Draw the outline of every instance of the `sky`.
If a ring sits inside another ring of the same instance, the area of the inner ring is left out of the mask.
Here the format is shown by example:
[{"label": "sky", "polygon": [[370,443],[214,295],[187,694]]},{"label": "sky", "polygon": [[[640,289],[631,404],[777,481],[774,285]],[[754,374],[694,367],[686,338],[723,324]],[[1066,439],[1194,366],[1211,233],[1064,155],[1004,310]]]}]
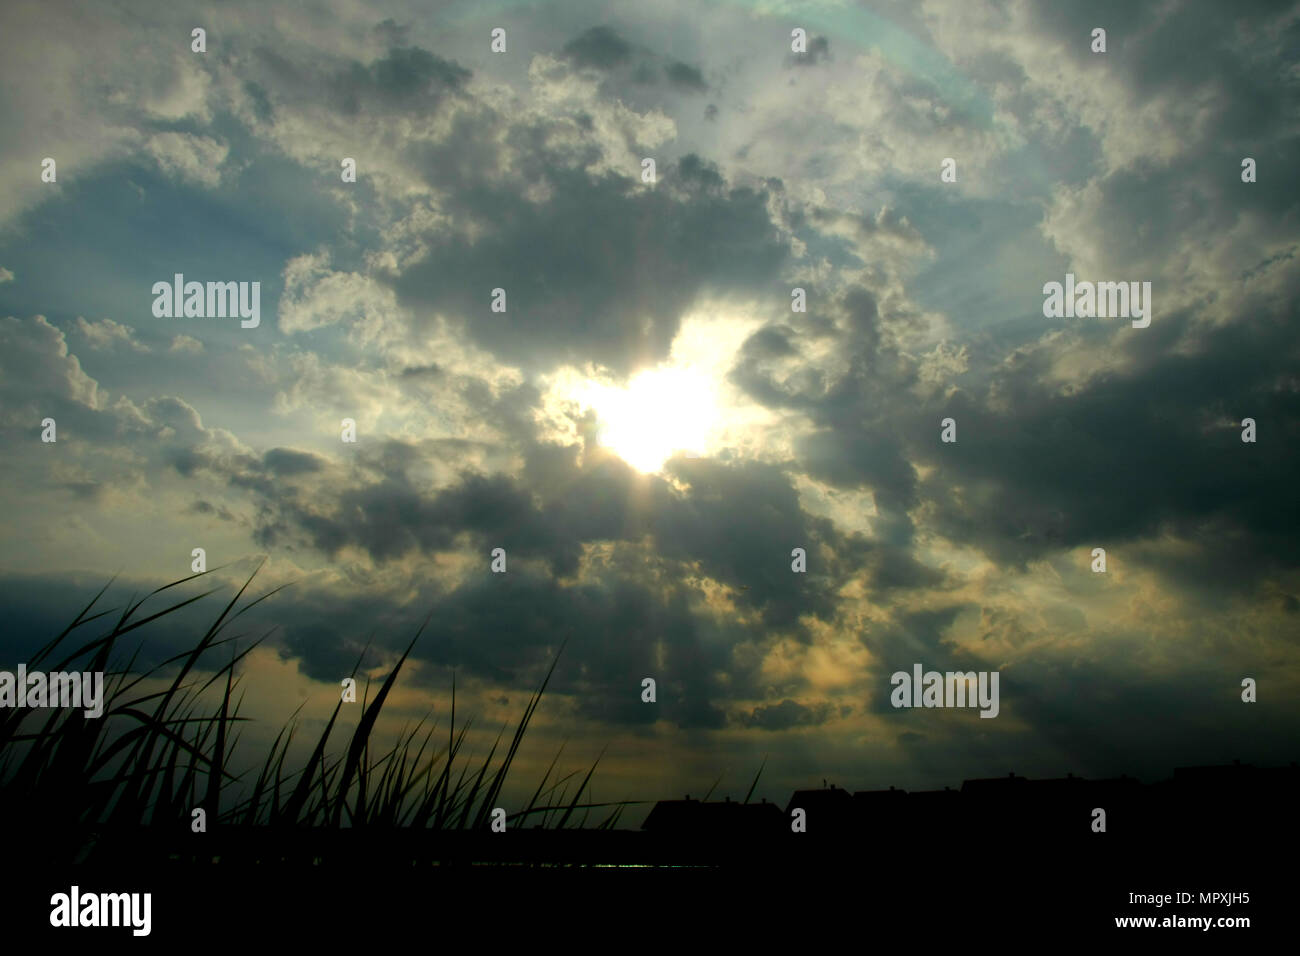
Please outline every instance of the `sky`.
[{"label": "sky", "polygon": [[[528,791],[563,744],[562,769],[599,763],[597,798],[742,797],[762,764],[758,795],[782,802],[796,786],[935,788],[1002,774],[1164,777],[1181,764],[1291,762],[1300,730],[1298,475],[1300,6],[1292,3],[940,0],[820,3],[552,2],[13,2],[0,13],[0,483],[7,511],[0,546],[0,668],[23,662],[110,579],[109,606],[187,574],[200,547],[215,580],[236,589],[260,565],[251,593],[289,585],[240,619],[261,643],[240,668],[251,755],[299,705],[307,727],[321,725],[363,648],[366,674],[381,677],[427,619],[380,730],[447,711],[454,672],[458,714],[474,714],[480,753],[561,656],[514,773]],[[891,674],[924,670],[998,672],[1000,711],[893,707]],[[1150,283],[1150,321],[1045,315],[1045,284],[1081,281]],[[153,285],[185,281],[260,283],[260,319],[157,315]],[[174,654],[220,611],[210,597],[145,636],[146,661]]]}]

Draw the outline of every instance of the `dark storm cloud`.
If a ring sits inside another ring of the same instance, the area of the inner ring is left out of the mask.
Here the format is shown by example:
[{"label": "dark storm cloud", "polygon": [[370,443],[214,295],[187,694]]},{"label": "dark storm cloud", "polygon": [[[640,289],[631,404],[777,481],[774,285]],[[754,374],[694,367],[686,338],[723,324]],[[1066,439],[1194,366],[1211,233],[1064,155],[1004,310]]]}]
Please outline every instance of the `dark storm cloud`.
[{"label": "dark storm cloud", "polygon": [[795,355],[796,350],[790,341],[797,333],[787,325],[768,325],[755,333],[743,344],[743,354],[746,359],[757,360],[768,358],[779,358]]},{"label": "dark storm cloud", "polygon": [[577,569],[576,543],[549,524],[527,491],[505,475],[467,475],[457,484],[427,499],[399,475],[378,484],[348,491],[340,496],[338,512],[329,535],[316,538],[318,548],[335,536],[348,536],[380,562],[418,549],[426,551],[451,550],[456,533],[471,531],[485,544],[492,541],[510,544],[508,549],[527,557],[545,556],[560,573]]},{"label": "dark storm cloud", "polygon": [[1285,701],[1269,701],[1270,714],[1258,714],[1241,704],[1240,676],[1263,671],[1269,653],[1241,646],[1223,647],[1222,661],[1213,652],[1195,659],[1151,660],[1142,649],[1150,647],[1145,635],[1132,635],[1131,640],[1109,643],[1105,658],[1082,665],[1073,655],[1042,654],[1024,658],[1000,671],[1000,704],[1003,715],[1028,724],[1033,742],[1025,748],[1067,755],[1070,766],[1088,776],[1119,772],[1150,773],[1151,753],[1160,753],[1166,766],[1262,760],[1266,764],[1294,751],[1293,714]]},{"label": "dark storm cloud", "polygon": [[[559,693],[570,695],[583,716],[625,724],[649,724],[660,718],[684,727],[721,727],[725,721],[717,702],[727,696],[716,675],[731,669],[731,641],[708,633],[708,626],[697,621],[686,601],[692,596],[679,586],[664,594],[629,576],[571,587],[560,587],[552,580],[523,575],[491,576],[485,568],[481,579],[455,591],[435,609],[426,659],[447,666],[464,666],[479,674],[518,685],[534,674],[566,642],[552,686]],[[656,706],[641,701],[642,681],[646,676],[656,679]]]},{"label": "dark storm cloud", "polygon": [[578,68],[595,69],[607,74],[607,81],[618,77],[637,85],[656,85],[661,74],[671,88],[690,94],[705,92],[709,88],[700,69],[682,61],[665,57],[630,43],[615,30],[605,26],[598,26],[585,31],[565,44],[560,54]]},{"label": "dark storm cloud", "polygon": [[102,483],[95,481],[83,481],[79,482],[68,482],[61,485],[63,489],[68,491],[78,498],[89,501],[98,501],[102,499],[105,487]]},{"label": "dark storm cloud", "polygon": [[673,86],[688,92],[705,92],[708,88],[700,69],[679,61],[672,61],[664,70],[666,77]]},{"label": "dark storm cloud", "polygon": [[[449,686],[452,671],[523,690],[533,690],[553,660],[559,660],[547,692],[566,696],[580,716],[625,725],[648,725],[659,719],[686,728],[717,728],[726,724],[721,702],[739,686],[751,689],[731,660],[733,645],[746,636],[736,628],[725,629],[696,617],[689,604],[700,595],[677,584],[665,591],[646,584],[647,577],[630,573],[610,575],[576,586],[563,586],[552,578],[514,567],[504,576],[490,573],[485,562],[482,573],[447,591],[427,578],[398,602],[378,590],[363,594],[318,587],[303,581],[259,606],[253,621],[275,620],[282,656],[297,659],[303,674],[334,684],[361,660],[363,669],[388,664],[420,630],[411,658],[429,665],[418,677],[405,677],[442,690]],[[656,679],[656,705],[641,701],[642,679]],[[733,671],[732,685],[724,688],[717,675]]]},{"label": "dark storm cloud", "polygon": [[808,38],[806,52],[801,54],[791,52],[786,59],[787,66],[804,67],[816,66],[830,59],[829,40],[826,36],[814,36]]},{"label": "dark storm cloud", "polygon": [[[943,465],[926,492],[937,505],[936,525],[955,539],[976,543],[1002,562],[1020,565],[1052,548],[1117,545],[1166,533],[1198,541],[1196,552],[1168,559],[1165,569],[1189,576],[1196,583],[1249,587],[1258,575],[1300,564],[1295,542],[1300,524],[1293,488],[1300,466],[1300,394],[1293,382],[1300,351],[1294,332],[1299,315],[1289,304],[1280,312],[1264,312],[1191,335],[1189,314],[1170,315],[1149,330],[1166,342],[1162,349],[1139,337],[1142,357],[1135,371],[1100,376],[1068,395],[1038,382],[1033,359],[1012,367],[995,382],[1013,404],[1003,412],[961,395],[948,406],[959,427],[959,442],[930,448],[925,459]],[[1240,420],[1249,416],[1272,434],[1253,445],[1241,442]],[[1190,339],[1197,343],[1193,352],[1171,346]]]},{"label": "dark storm cloud", "polygon": [[753,709],[742,721],[742,725],[770,731],[779,731],[801,726],[815,726],[823,723],[834,715],[834,709],[829,703],[823,703],[810,707],[786,698],[778,704],[762,705]]},{"label": "dark storm cloud", "polygon": [[401,24],[390,18],[376,25],[373,31],[388,47],[404,47],[408,45],[408,39],[411,25]]},{"label": "dark storm cloud", "polygon": [[[69,627],[102,589],[104,593],[94,604],[87,617],[107,611],[106,616],[83,624],[70,632],[53,657],[57,660],[108,633],[128,608],[143,599],[144,603],[126,622],[137,622],[216,587],[219,592],[167,614],[158,625],[145,625],[124,636],[112,666],[119,666],[139,647],[135,663],[136,672],[148,671],[185,649],[192,649],[219,615],[224,605],[221,595],[228,601],[238,589],[208,576],[150,596],[150,592],[170,581],[145,581],[106,574],[37,572],[29,573],[10,571],[0,574],[0,607],[5,608],[6,630],[0,645],[0,670],[20,661],[29,662],[35,653]],[[262,632],[240,639],[240,647],[247,647]]]},{"label": "dark storm cloud", "polygon": [[[421,169],[446,211],[459,221],[483,226],[474,242],[442,225],[411,237],[429,252],[399,275],[376,277],[391,282],[402,303],[419,316],[441,314],[463,325],[467,336],[506,362],[534,369],[594,360],[621,375],[665,357],[683,311],[703,292],[745,289],[772,276],[789,255],[788,241],[770,218],[766,190],[731,186],[715,166],[692,153],[673,164],[661,157],[654,186],[643,184],[639,165],[617,172],[587,172],[611,148],[649,155],[636,141],[635,123],[618,133],[626,142],[604,143],[595,137],[590,116],[507,117],[473,99],[465,88],[468,71],[419,48],[396,48],[374,63],[319,66],[261,50],[257,65],[279,98],[318,100],[328,90],[328,104],[345,112],[426,113],[456,93],[458,105],[445,111],[452,132],[436,141],[417,140],[406,143],[407,161]],[[589,31],[569,45],[570,59],[586,65],[615,66],[636,53],[610,29]],[[668,75],[672,88],[699,91],[704,75],[690,64],[674,61],[653,70]],[[507,313],[489,311],[494,288],[507,290]],[[485,176],[486,171],[502,172],[508,155],[511,175]]]},{"label": "dark storm cloud", "polygon": [[[975,373],[992,383],[924,403],[898,403],[895,396],[916,378],[891,345],[871,292],[862,289],[840,325],[854,364],[836,383],[786,353],[792,338],[781,326],[765,329],[747,344],[732,378],[764,405],[806,412],[822,428],[801,440],[795,460],[811,474],[836,485],[871,487],[898,511],[933,502],[936,529],[1014,566],[1064,547],[1119,541],[1134,543],[1167,531],[1197,542],[1196,548],[1152,562],[1195,586],[1218,581],[1245,588],[1273,569],[1295,567],[1296,508],[1283,485],[1295,471],[1296,390],[1284,369],[1295,364],[1295,310],[1264,299],[1243,303],[1220,300],[1233,322],[1203,335],[1199,314],[1165,314],[1143,333],[1090,326],[1001,370],[996,349]],[[1277,40],[1294,4],[1260,4],[1245,8],[1193,2],[1161,11],[1120,3],[1107,10],[1081,4],[1032,8],[1036,26],[1052,39],[1077,36],[1065,49],[1082,66],[1099,62],[1087,47],[1092,26],[1108,27],[1107,75],[1126,79],[1128,91],[1139,105],[1162,94],[1205,104],[1203,140],[1165,165],[1140,162],[1096,178],[1094,221],[1107,224],[1105,256],[1149,271],[1177,258],[1174,249],[1187,234],[1222,234],[1253,214],[1251,236],[1282,239],[1298,199],[1293,176],[1243,187],[1238,178],[1240,157],[1265,152],[1288,169],[1300,154],[1294,128],[1272,122],[1294,102],[1294,47]],[[1066,391],[1042,379],[1069,349],[1110,339],[1136,362],[1136,370],[1104,375]],[[1241,417],[1273,422],[1279,442],[1267,449],[1239,442]],[[958,421],[959,442],[938,444],[938,419],[951,415]],[[938,466],[935,476],[920,488],[912,463]],[[1242,46],[1240,27],[1266,38],[1262,44]],[[1245,276],[1277,262],[1277,255],[1248,265]],[[1188,48],[1202,50],[1214,69],[1184,55]]]},{"label": "dark storm cloud", "polygon": [[325,464],[324,460],[313,454],[285,448],[273,448],[264,453],[263,460],[266,468],[275,475],[285,477],[302,474],[314,473],[322,470]]},{"label": "dark storm cloud", "polygon": [[604,26],[598,26],[589,29],[566,44],[562,53],[580,67],[591,67],[606,70],[627,62],[631,58],[632,48],[614,29]]},{"label": "dark storm cloud", "polygon": [[[1107,27],[1106,73],[1120,79],[1136,107],[1164,98],[1174,104],[1200,104],[1195,132],[1168,163],[1134,163],[1094,178],[1088,224],[1106,231],[1100,254],[1111,268],[1154,279],[1155,317],[1149,329],[1131,330],[1123,323],[1077,323],[1069,336],[1017,357],[993,371],[987,392],[962,391],[913,427],[926,437],[942,413],[958,420],[958,443],[915,442],[913,455],[940,468],[922,493],[937,504],[936,528],[958,540],[975,543],[999,561],[1018,566],[1053,549],[1119,543],[1163,572],[1197,588],[1252,588],[1268,576],[1300,562],[1294,542],[1300,523],[1294,496],[1286,490],[1300,464],[1295,448],[1300,406],[1293,371],[1298,357],[1295,269],[1278,264],[1294,254],[1293,223],[1300,199],[1294,176],[1280,176],[1245,185],[1239,180],[1242,156],[1290,169],[1300,158],[1300,135],[1280,117],[1295,114],[1297,46],[1285,40],[1297,32],[1293,3],[1219,4],[1195,1],[1158,9],[1117,2],[1030,7],[1034,26],[1052,38],[1078,37],[1063,47],[1080,68],[1098,62],[1087,41],[1094,26]],[[1241,263],[1239,275],[1222,274],[1224,290],[1183,311],[1159,313],[1161,297],[1175,291],[1160,281],[1170,264],[1185,261],[1187,236],[1199,236],[1211,246],[1236,229],[1240,238],[1190,267]],[[1067,390],[1043,381],[1053,363],[1068,360],[1069,350],[1105,343],[1126,357],[1120,371],[1100,374]],[[1240,421],[1247,416],[1270,425],[1273,443],[1242,444]],[[1235,284],[1269,269],[1284,276],[1271,295]],[[1193,546],[1156,557],[1139,543],[1169,534]]]},{"label": "dark storm cloud", "polygon": [[[597,541],[636,542],[649,538],[672,576],[691,566],[736,589],[738,604],[758,611],[768,627],[798,633],[800,616],[810,614],[829,621],[835,614],[837,584],[862,565],[875,569],[876,584],[901,582],[896,568],[891,582],[881,574],[885,552],[861,537],[842,535],[829,520],[803,511],[787,475],[775,465],[682,460],[673,471],[686,488],[676,491],[661,477],[639,475],[619,459],[605,454],[578,465],[576,446],[529,444],[521,477],[464,473],[454,484],[433,491],[413,482],[407,471],[419,459],[415,446],[388,440],[360,466],[374,478],[332,472],[317,482],[312,456],[300,455],[286,471],[286,449],[259,461],[247,455],[219,458],[197,454],[196,465],[260,496],[256,540],[265,547],[298,542],[332,557],[345,547],[359,548],[380,564],[414,554],[457,550],[465,534],[485,559],[491,548],[505,547],[509,559],[544,560],[553,575],[563,578],[576,574],[584,543]],[[803,547],[809,559],[806,575],[791,572],[792,550]],[[306,484],[287,479],[309,475]]]},{"label": "dark storm cloud", "polygon": [[418,47],[391,49],[387,56],[363,68],[356,64],[333,80],[330,90],[339,96],[339,108],[346,113],[355,113],[376,105],[386,109],[401,110],[432,108],[441,95],[459,90],[471,74],[468,70]]},{"label": "dark storm cloud", "polygon": [[461,94],[472,72],[453,61],[446,60],[419,47],[398,47],[368,64],[353,61],[341,64],[303,60],[289,57],[274,49],[263,47],[256,51],[256,69],[265,74],[259,87],[264,92],[261,109],[270,116],[277,100],[320,100],[345,115],[388,113],[427,113],[436,110],[447,97]]},{"label": "dark storm cloud", "polygon": [[[1280,58],[1295,57],[1295,46],[1286,42],[1297,35],[1294,0],[1259,0],[1227,5],[1208,0],[1191,0],[1163,7],[1127,3],[1122,0],[1027,6],[1031,25],[1042,33],[1060,38],[1078,38],[1078,43],[1063,43],[1064,54],[1080,65],[1096,59],[1091,50],[1091,31],[1098,26],[1107,29],[1107,69],[1117,71],[1140,96],[1164,89],[1213,86],[1242,107],[1268,108],[1286,96],[1285,87],[1268,89],[1249,78],[1255,66],[1265,61],[1271,68],[1284,65]],[[1274,113],[1264,110],[1257,114],[1252,109],[1246,116],[1242,128],[1256,128],[1257,119]],[[1257,42],[1242,43],[1246,31]],[[1190,48],[1198,51],[1195,58],[1185,55]]]},{"label": "dark storm cloud", "polygon": [[200,499],[196,501],[187,509],[187,513],[214,516],[225,521],[235,522],[239,520],[224,506],[215,505],[205,500]]},{"label": "dark storm cloud", "polygon": [[[691,155],[672,167],[659,169],[657,186],[646,188],[634,174],[593,176],[567,165],[539,173],[552,192],[542,203],[525,199],[518,187],[479,187],[470,198],[477,216],[497,227],[472,245],[446,233],[425,236],[431,254],[394,280],[403,302],[419,310],[435,309],[464,320],[469,337],[508,362],[534,368],[566,362],[596,361],[621,374],[666,357],[684,310],[705,290],[732,291],[766,281],[788,256],[788,246],[768,216],[766,192],[728,187],[715,167]],[[490,312],[491,289],[505,288],[508,313]]]},{"label": "dark storm cloud", "polygon": [[[1300,469],[1295,439],[1300,427],[1300,400],[1292,371],[1300,358],[1292,294],[1233,306],[1233,322],[1207,327],[1186,310],[1158,316],[1149,329],[1116,331],[1116,322],[1075,323],[1069,336],[1020,353],[981,385],[902,404],[896,397],[917,382],[916,363],[893,346],[890,323],[882,319],[874,296],[865,289],[849,290],[838,304],[837,332],[849,357],[848,370],[833,381],[803,359],[798,338],[784,325],[767,326],[745,343],[731,379],[764,405],[803,412],[816,427],[797,441],[793,466],[835,486],[871,488],[882,513],[875,535],[899,548],[881,568],[899,584],[934,585],[934,575],[908,554],[916,508],[924,504],[928,527],[1016,568],[1058,550],[1085,546],[1131,546],[1167,533],[1195,544],[1177,555],[1151,556],[1153,565],[1191,585],[1251,588],[1267,574],[1300,564],[1294,541],[1300,526],[1295,498],[1287,489]],[[1069,350],[1108,342],[1128,356],[1124,368],[1063,389],[1048,372]],[[1270,425],[1272,443],[1242,444],[1239,421],[1247,416]],[[958,442],[939,443],[939,422],[947,416],[957,420]],[[936,468],[922,485],[917,463]]]},{"label": "dark storm cloud", "polygon": [[422,366],[414,366],[403,368],[400,373],[401,377],[405,379],[435,379],[440,377],[443,373],[443,368],[436,363],[432,363]]},{"label": "dark storm cloud", "polygon": [[[737,603],[758,608],[769,625],[783,630],[793,627],[801,614],[811,613],[828,620],[833,614],[835,582],[864,546],[860,541],[841,538],[830,521],[804,513],[788,477],[780,468],[754,463],[737,468],[702,459],[679,462],[674,473],[690,484],[689,496],[662,510],[655,518],[657,548],[663,556],[684,561],[699,560],[713,577],[742,589]],[[792,551],[796,546],[806,549],[809,571],[805,574],[791,573]],[[822,565],[818,545],[825,542],[836,550],[831,569]]]},{"label": "dark storm cloud", "polygon": [[[866,359],[828,389],[793,390],[776,385],[755,356],[772,351],[760,342],[748,349],[733,378],[768,405],[805,409],[822,428],[799,441],[796,463],[808,473],[838,486],[869,486],[888,515],[903,516],[925,500],[931,527],[954,540],[976,545],[998,561],[1017,567],[1060,548],[1131,543],[1167,532],[1200,542],[1195,552],[1160,558],[1165,570],[1196,583],[1247,587],[1262,574],[1300,564],[1294,544],[1300,521],[1291,487],[1300,469],[1300,397],[1292,382],[1300,351],[1293,332],[1298,317],[1289,307],[1191,335],[1188,314],[1166,316],[1150,336],[1131,339],[1139,366],[1133,371],[1100,376],[1068,392],[1043,380],[1044,364],[1056,356],[1055,350],[1029,356],[994,377],[987,396],[964,391],[906,409],[883,401],[891,378],[868,375]],[[930,573],[901,553],[886,566],[890,573],[931,585]],[[1268,443],[1242,444],[1240,420],[1250,416],[1273,433]],[[958,442],[939,443],[939,421],[946,416],[957,420]],[[936,472],[921,486],[913,462],[936,466]],[[911,522],[899,516],[896,543],[907,544]],[[1185,338],[1196,338],[1195,352],[1173,348]],[[766,341],[785,341],[773,330],[765,331]]]},{"label": "dark storm cloud", "polygon": [[874,294],[862,287],[852,287],[826,310],[839,320],[834,332],[850,362],[845,373],[832,380],[819,368],[805,359],[794,335],[783,326],[769,326],[757,331],[745,344],[730,379],[763,405],[803,412],[815,427],[798,438],[794,465],[811,476],[838,487],[871,487],[886,521],[904,522],[895,529],[904,532],[899,544],[907,541],[905,513],[916,504],[916,475],[908,457],[908,435],[916,410],[911,402],[901,410],[896,399],[916,382],[915,362],[902,355],[886,333]]},{"label": "dark storm cloud", "polygon": [[904,710],[893,708],[889,700],[889,676],[899,670],[911,674],[914,663],[921,663],[926,671],[963,671],[987,669],[971,653],[950,640],[945,633],[967,605],[954,605],[937,609],[917,611],[900,611],[888,624],[874,626],[858,637],[881,663],[873,675],[879,687],[870,699],[871,710],[887,716],[898,715]]}]

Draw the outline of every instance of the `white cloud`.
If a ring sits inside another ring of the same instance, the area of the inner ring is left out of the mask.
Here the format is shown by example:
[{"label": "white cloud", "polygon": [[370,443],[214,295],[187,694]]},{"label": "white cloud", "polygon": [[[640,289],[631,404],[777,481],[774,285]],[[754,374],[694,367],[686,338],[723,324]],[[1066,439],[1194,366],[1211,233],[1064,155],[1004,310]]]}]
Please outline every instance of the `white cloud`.
[{"label": "white cloud", "polygon": [[221,176],[220,167],[225,161],[229,151],[228,145],[212,138],[183,133],[168,132],[151,136],[144,147],[166,175],[213,189],[220,184]]},{"label": "white cloud", "polygon": [[284,291],[280,301],[279,318],[281,331],[288,334],[308,331],[353,320],[362,338],[369,338],[383,318],[398,310],[393,292],[362,274],[331,270],[329,253],[301,255],[289,261],[283,271]]},{"label": "white cloud", "polygon": [[102,406],[97,382],[84,372],[76,355],[70,354],[65,335],[41,314],[25,321],[12,316],[0,320],[0,393],[5,398],[0,404],[5,410],[3,420],[7,424],[33,424],[29,410],[42,400],[67,400],[95,410]]},{"label": "white cloud", "polygon": [[95,322],[88,321],[79,315],[75,321],[74,326],[79,335],[86,339],[92,348],[100,350],[107,350],[121,344],[137,352],[146,353],[150,351],[148,347],[136,340],[132,329],[110,319],[105,319]]},{"label": "white cloud", "polygon": [[188,335],[177,335],[173,339],[169,348],[170,353],[197,354],[203,352],[204,348],[202,342]]},{"label": "white cloud", "polygon": [[[45,200],[60,195],[64,183],[87,176],[97,165],[137,155],[142,146],[141,124],[149,121],[191,119],[207,123],[209,87],[205,66],[189,58],[188,29],[178,29],[173,21],[125,18],[114,7],[90,3],[51,4],[10,0],[4,7],[5,26],[0,32],[0,116],[4,117],[5,136],[0,137],[0,226],[8,223]],[[54,184],[41,182],[41,160],[47,156],[56,160],[58,179]],[[158,55],[170,47],[179,49],[172,55]]]}]

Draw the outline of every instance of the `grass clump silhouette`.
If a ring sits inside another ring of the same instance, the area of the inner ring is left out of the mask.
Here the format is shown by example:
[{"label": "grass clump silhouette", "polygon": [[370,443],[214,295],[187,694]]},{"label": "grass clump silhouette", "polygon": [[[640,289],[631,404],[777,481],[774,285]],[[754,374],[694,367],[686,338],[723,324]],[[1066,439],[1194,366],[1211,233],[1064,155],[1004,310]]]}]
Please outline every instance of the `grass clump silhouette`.
[{"label": "grass clump silhouette", "polygon": [[[423,627],[415,634],[371,701],[367,681],[359,720],[342,755],[330,755],[327,745],[343,704],[340,699],[304,765],[293,771],[285,765],[297,728],[297,710],[280,731],[265,756],[240,774],[232,770],[241,723],[236,666],[267,634],[238,651],[235,637],[222,636],[235,620],[281,588],[236,607],[259,570],[258,566],[193,647],[137,674],[133,669],[139,648],[122,664],[116,653],[126,636],[218,591],[216,587],[144,616],[137,616],[146,600],[220,568],[174,581],[127,605],[105,633],[67,651],[93,622],[112,621],[113,610],[94,611],[111,581],[28,664],[28,669],[104,671],[103,717],[87,719],[79,709],[55,709],[47,715],[28,708],[0,709],[0,815],[23,848],[50,863],[120,859],[121,840],[147,858],[150,846],[167,858],[211,858],[214,848],[227,859],[283,859],[295,856],[294,847],[320,847],[319,833],[353,830],[354,845],[383,830],[486,831],[519,747],[558,661],[558,652],[514,729],[505,753],[494,765],[506,728],[476,770],[462,752],[470,722],[456,728],[454,675],[450,719],[444,738],[427,717],[401,733],[392,748],[372,754],[372,733],[387,698]],[[575,772],[551,781],[558,753],[525,808],[507,816],[507,821],[538,820],[542,828],[567,828],[581,809],[581,828],[594,808],[611,809],[597,829],[614,828],[627,802],[581,803],[599,758],[569,796]],[[208,833],[191,834],[192,810],[205,809]],[[207,676],[215,653],[224,647],[231,656]],[[161,691],[141,686],[150,677],[167,682]]]}]

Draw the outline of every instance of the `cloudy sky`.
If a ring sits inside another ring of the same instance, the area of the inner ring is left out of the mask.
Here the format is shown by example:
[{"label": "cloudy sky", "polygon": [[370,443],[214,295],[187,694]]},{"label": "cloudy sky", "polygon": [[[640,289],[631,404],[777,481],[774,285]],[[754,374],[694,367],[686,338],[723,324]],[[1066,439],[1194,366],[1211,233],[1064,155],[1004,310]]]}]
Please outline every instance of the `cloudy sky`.
[{"label": "cloudy sky", "polygon": [[[1,667],[22,661],[115,574],[109,604],[187,574],[197,546],[224,581],[241,582],[264,557],[253,591],[293,583],[248,615],[250,637],[271,633],[244,668],[245,708],[271,732],[301,703],[309,723],[327,712],[361,648],[378,676],[428,616],[387,728],[445,707],[454,669],[462,707],[488,732],[515,718],[561,644],[566,646],[517,773],[530,788],[562,742],[568,770],[603,756],[596,796],[655,800],[709,789],[741,797],[766,754],[762,793],[781,802],[796,785],[939,787],[1003,773],[1164,776],[1177,764],[1293,760],[1300,719],[1298,476],[1300,7],[1291,3],[972,0],[814,3],[558,2],[12,3],[0,15],[0,479],[7,508],[0,548]],[[1000,713],[890,707],[891,673],[923,667],[1001,672]],[[178,273],[197,281],[261,282],[261,320],[154,316],[152,285]],[[1151,322],[1043,316],[1043,285],[1077,279],[1152,283]],[[155,653],[183,644],[219,607],[149,636]],[[1241,702],[1242,678],[1258,680],[1258,704]],[[492,549],[506,549],[507,573],[489,571]],[[657,680],[657,702],[641,702],[642,678]],[[807,53],[791,52],[793,29],[807,31]]]}]

